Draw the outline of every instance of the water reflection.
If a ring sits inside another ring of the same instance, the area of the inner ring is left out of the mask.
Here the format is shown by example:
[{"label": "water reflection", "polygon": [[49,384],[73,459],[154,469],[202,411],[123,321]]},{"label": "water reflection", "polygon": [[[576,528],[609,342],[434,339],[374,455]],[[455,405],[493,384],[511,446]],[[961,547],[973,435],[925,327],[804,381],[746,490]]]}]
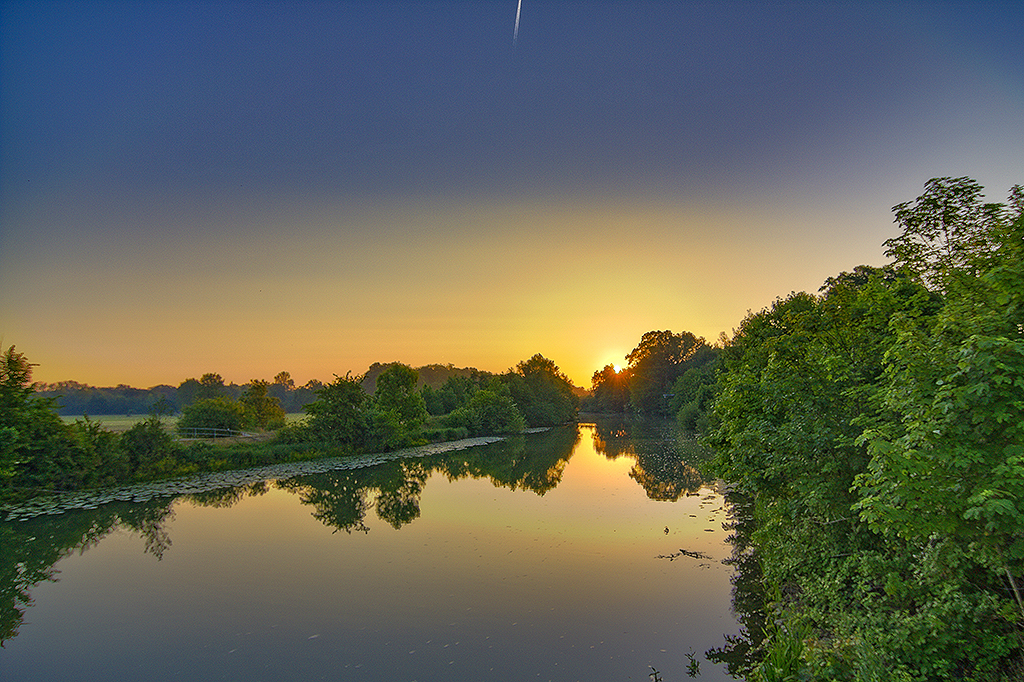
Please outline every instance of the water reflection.
[{"label": "water reflection", "polygon": [[137,504],[112,503],[95,510],[78,511],[47,517],[39,517],[18,523],[0,522],[0,645],[18,634],[26,609],[32,605],[31,588],[40,583],[58,581],[55,563],[76,552],[83,553],[119,528],[131,531],[143,538],[145,552],[160,560],[171,546],[171,540],[163,525],[173,516],[170,499]]},{"label": "water reflection", "polygon": [[313,508],[312,515],[323,524],[350,533],[354,531],[366,533],[369,529],[365,522],[366,514],[373,508],[380,519],[397,530],[420,516],[419,502],[425,483],[431,472],[431,467],[422,460],[401,460],[359,470],[339,471],[297,477],[275,483],[277,487],[297,495],[302,503]]},{"label": "water reflection", "polygon": [[464,451],[464,457],[455,456],[446,459],[439,468],[451,481],[467,477],[488,479],[497,487],[529,491],[542,495],[556,487],[561,480],[563,472],[580,438],[579,430],[574,427],[553,429],[528,436],[515,436],[492,446]]},{"label": "water reflection", "polygon": [[599,422],[594,426],[593,437],[595,450],[612,460],[624,456],[634,458],[636,462],[629,473],[630,477],[643,487],[651,499],[674,502],[684,495],[697,493],[704,481],[698,469],[699,464],[710,454],[692,438],[677,436],[673,423],[664,421],[628,420],[624,418]]},{"label": "water reflection", "polygon": [[218,508],[229,508],[248,496],[258,496],[266,494],[269,489],[269,481],[261,481],[248,485],[230,486],[213,490],[184,495],[182,498],[198,506]]},{"label": "water reflection", "polygon": [[734,568],[732,597],[733,609],[741,628],[739,635],[725,635],[725,645],[706,651],[708,661],[724,664],[729,675],[737,679],[745,679],[753,667],[761,658],[759,650],[763,643],[766,625],[765,602],[760,566],[753,549],[752,538],[754,527],[752,498],[732,491],[728,497],[730,504],[730,520],[729,527],[732,533],[727,540],[733,547],[732,556],[724,562]]},{"label": "water reflection", "polygon": [[[26,611],[32,604],[31,589],[40,583],[58,581],[57,562],[77,552],[83,553],[120,528],[142,538],[145,552],[159,562],[173,548],[168,530],[177,502],[213,509],[233,507],[248,498],[265,496],[274,489],[291,493],[323,526],[350,534],[370,534],[369,512],[396,531],[420,519],[423,493],[429,479],[437,473],[450,481],[469,479],[488,481],[496,488],[529,492],[540,498],[558,487],[581,440],[581,430],[575,426],[510,438],[501,442],[446,454],[395,460],[360,469],[339,470],[247,484],[142,503],[112,502],[90,510],[78,510],[16,522],[0,522],[0,644],[18,635]],[[675,438],[670,425],[653,423],[601,422],[588,429],[595,451],[610,460],[633,459],[629,475],[652,500],[673,501],[697,491],[703,483],[697,469],[701,452]],[[562,533],[561,527],[547,531],[553,538]],[[725,662],[732,653],[723,649],[721,661]]]}]

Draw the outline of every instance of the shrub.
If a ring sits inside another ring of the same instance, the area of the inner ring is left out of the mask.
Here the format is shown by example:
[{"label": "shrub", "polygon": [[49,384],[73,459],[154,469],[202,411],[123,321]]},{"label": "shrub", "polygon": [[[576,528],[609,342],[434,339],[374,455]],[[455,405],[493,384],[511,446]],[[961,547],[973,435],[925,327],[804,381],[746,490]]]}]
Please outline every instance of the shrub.
[{"label": "shrub", "polygon": [[522,432],[526,425],[526,421],[510,396],[499,394],[491,390],[479,390],[471,399],[468,405],[455,410],[444,418],[443,423],[445,427],[465,429],[470,435],[510,434]]},{"label": "shrub", "polygon": [[175,456],[180,448],[158,418],[151,417],[141,422],[138,422],[122,434],[119,441],[120,449],[126,459],[129,473],[136,474],[146,471],[162,459]]},{"label": "shrub", "polygon": [[233,399],[222,397],[217,397],[200,400],[184,408],[182,415],[178,422],[177,427],[180,434],[192,429],[221,429],[237,431],[241,429],[245,416],[245,411],[242,405]]}]

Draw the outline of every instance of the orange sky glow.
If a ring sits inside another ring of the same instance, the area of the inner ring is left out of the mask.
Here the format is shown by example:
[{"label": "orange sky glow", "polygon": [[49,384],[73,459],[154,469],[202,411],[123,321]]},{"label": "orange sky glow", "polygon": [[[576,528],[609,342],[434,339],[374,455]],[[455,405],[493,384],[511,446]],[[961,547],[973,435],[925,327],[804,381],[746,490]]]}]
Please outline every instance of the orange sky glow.
[{"label": "orange sky glow", "polygon": [[836,3],[532,2],[511,50],[512,2],[225,3],[190,0],[180,3],[5,2],[0,47],[0,343],[26,354],[39,381],[151,387],[214,372],[238,384],[288,371],[298,384],[366,370],[373,362],[438,363],[501,372],[540,352],[583,388],[605,364],[620,364],[648,330],[690,331],[713,343],[753,312],[794,291],[817,291],[826,278],[861,265],[884,265],[882,241],[895,235],[891,206],[915,198],[933,176],[971,176],[998,202],[1021,177],[1020,149],[1024,149],[1024,67],[1013,3]]}]

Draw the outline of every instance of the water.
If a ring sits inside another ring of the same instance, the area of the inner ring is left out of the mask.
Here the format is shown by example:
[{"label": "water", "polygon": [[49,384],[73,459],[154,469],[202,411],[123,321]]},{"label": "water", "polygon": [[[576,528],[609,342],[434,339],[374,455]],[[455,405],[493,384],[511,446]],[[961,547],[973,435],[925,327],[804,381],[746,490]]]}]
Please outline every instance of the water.
[{"label": "water", "polygon": [[0,523],[0,581],[4,642],[0,655],[0,680],[517,680],[647,680],[653,666],[666,682],[687,679],[687,652],[701,662],[700,680],[732,679],[702,655],[739,629],[731,610],[725,502],[720,494],[703,484],[693,465],[695,455],[668,428],[605,423],[550,430],[455,452],[400,459],[362,468],[326,471],[132,503],[115,500],[87,509]]}]

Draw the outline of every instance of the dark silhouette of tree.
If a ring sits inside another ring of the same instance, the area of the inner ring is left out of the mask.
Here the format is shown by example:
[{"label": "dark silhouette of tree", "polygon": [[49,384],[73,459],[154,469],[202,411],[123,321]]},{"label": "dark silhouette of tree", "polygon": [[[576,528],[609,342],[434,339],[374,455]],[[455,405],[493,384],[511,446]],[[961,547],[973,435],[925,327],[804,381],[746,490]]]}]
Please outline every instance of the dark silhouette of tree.
[{"label": "dark silhouette of tree", "polygon": [[707,345],[704,339],[687,332],[676,334],[667,330],[646,332],[639,344],[627,357],[630,376],[630,403],[635,410],[647,414],[667,414],[670,389],[673,383],[685,370],[685,363],[700,349]]}]

